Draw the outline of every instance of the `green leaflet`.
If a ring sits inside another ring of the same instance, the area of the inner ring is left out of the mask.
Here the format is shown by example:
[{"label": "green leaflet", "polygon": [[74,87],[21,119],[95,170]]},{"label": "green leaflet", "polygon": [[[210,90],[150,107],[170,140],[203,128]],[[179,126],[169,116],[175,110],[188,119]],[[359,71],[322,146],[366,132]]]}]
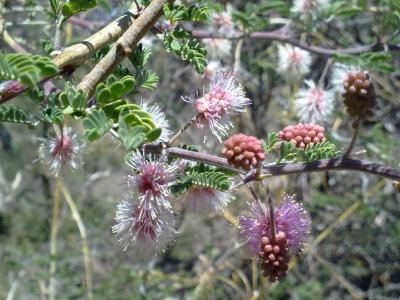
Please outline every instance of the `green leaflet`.
[{"label": "green leaflet", "polygon": [[107,132],[111,129],[113,122],[107,118],[107,117],[103,110],[99,109],[101,110],[94,110],[92,111],[84,118],[83,123],[83,127],[85,128],[84,132],[84,136],[90,141],[93,141],[101,137]]},{"label": "green leaflet", "polygon": [[30,117],[21,109],[15,107],[15,106],[11,104],[7,106],[5,105],[0,105],[0,122],[8,122],[26,124],[32,124],[32,121]]},{"label": "green leaflet", "polygon": [[34,87],[42,78],[50,76],[57,74],[58,70],[50,58],[42,56],[23,53],[16,53],[8,54],[0,53],[0,80],[16,80],[30,87]]}]

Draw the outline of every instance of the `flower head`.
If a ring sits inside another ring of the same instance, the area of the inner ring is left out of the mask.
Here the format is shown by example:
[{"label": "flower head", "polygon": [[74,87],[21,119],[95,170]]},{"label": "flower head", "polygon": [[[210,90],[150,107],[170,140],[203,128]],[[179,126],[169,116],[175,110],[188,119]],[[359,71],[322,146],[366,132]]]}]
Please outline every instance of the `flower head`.
[{"label": "flower head", "polygon": [[124,251],[129,245],[136,249],[145,250],[146,254],[154,253],[163,248],[172,239],[174,232],[174,223],[173,214],[170,201],[170,194],[169,187],[172,183],[175,177],[176,165],[172,165],[166,166],[162,160],[148,160],[138,150],[127,163],[134,171],[134,175],[128,176],[128,184],[132,190],[133,197],[129,202],[123,201],[118,205],[115,219],[117,224],[113,226],[113,232],[120,237],[120,242],[123,243]]},{"label": "flower head", "polygon": [[231,15],[232,7],[229,5],[227,8],[227,10],[219,13],[215,13],[211,16],[212,26],[214,30],[222,34],[231,35],[235,32],[234,27],[234,23]]},{"label": "flower head", "polygon": [[192,212],[204,212],[206,213],[217,212],[224,208],[231,199],[232,198],[229,193],[223,192],[209,187],[193,186],[187,190],[183,196],[183,201],[187,206],[188,210]]},{"label": "flower head", "polygon": [[49,137],[45,139],[40,139],[41,143],[39,147],[39,157],[42,162],[47,168],[50,174],[57,176],[66,168],[78,169],[82,164],[82,149],[85,144],[80,137],[72,132],[71,128],[68,127],[63,129],[62,133],[57,131],[55,137]]},{"label": "flower head", "polygon": [[310,53],[306,51],[296,47],[290,46],[292,45],[278,45],[278,59],[279,57],[278,65],[279,63],[278,69],[281,73],[289,78],[294,79],[304,75],[308,73],[310,69],[311,62],[311,58]]},{"label": "flower head", "polygon": [[135,251],[135,254],[139,257],[148,258],[165,248],[169,242],[173,239],[175,232],[173,214],[171,210],[160,207],[156,209],[151,205],[149,200],[138,203],[133,199],[127,201],[123,201],[118,204],[115,219],[117,223],[113,226],[112,231],[117,235],[125,250],[131,245]]},{"label": "flower head", "polygon": [[229,120],[230,115],[245,111],[245,107],[251,103],[250,99],[246,98],[242,85],[236,83],[232,73],[217,73],[212,79],[208,91],[204,92],[202,97],[196,99],[190,98],[184,98],[184,100],[192,103],[194,108],[197,113],[197,117],[195,122],[198,128],[202,128],[206,125],[208,125],[214,135],[221,141],[221,136],[227,135],[228,130],[233,127],[232,123]]},{"label": "flower head", "polygon": [[331,73],[330,80],[332,86],[335,91],[339,92],[343,92],[344,90],[343,84],[347,77],[347,74],[355,71],[357,70],[353,68],[346,65],[340,64],[335,64],[333,68]]},{"label": "flower head", "polygon": [[[309,232],[311,221],[302,204],[295,201],[294,196],[285,195],[280,203],[274,210],[274,215],[276,228],[276,232],[283,232],[287,241],[289,249],[295,253],[302,249],[306,241]],[[262,237],[267,236],[270,240],[272,236],[272,231],[271,222],[268,209],[266,207],[262,208],[256,202],[249,205],[251,214],[249,217],[240,217],[240,232],[242,237],[248,244],[254,256],[260,252],[260,245]]]},{"label": "flower head", "polygon": [[308,89],[301,89],[298,93],[296,97],[296,107],[297,113],[299,117],[302,122],[320,122],[326,120],[333,108],[334,94],[332,90],[325,90],[314,83],[316,82],[309,80],[305,80],[306,84],[308,85]]},{"label": "flower head", "polygon": [[203,39],[204,44],[205,43],[207,51],[208,56],[212,59],[218,60],[219,59],[225,59],[231,55],[231,51],[232,45],[231,41],[227,39],[213,38],[206,38],[208,39]]},{"label": "flower head", "polygon": [[289,142],[299,148],[304,148],[310,144],[324,142],[326,139],[324,133],[325,129],[321,126],[311,123],[304,124],[300,123],[299,124],[287,126],[283,130],[279,131],[278,136],[280,140]]},{"label": "flower head", "polygon": [[164,113],[161,110],[157,104],[151,104],[151,105],[146,102],[142,101],[140,107],[141,105],[142,110],[150,115],[157,128],[161,128],[162,130],[161,135],[157,140],[156,142],[167,142],[171,134],[172,133],[170,129],[169,124]]},{"label": "flower head", "polygon": [[253,136],[245,135],[241,133],[232,136],[224,142],[224,147],[222,153],[227,159],[229,164],[234,166],[237,168],[241,168],[245,170],[249,170],[256,167],[265,159],[265,155],[262,144],[261,140]]},{"label": "flower head", "polygon": [[293,12],[302,14],[303,18],[305,14],[314,14],[322,9],[325,5],[329,3],[327,0],[295,0],[294,3],[292,10]]}]

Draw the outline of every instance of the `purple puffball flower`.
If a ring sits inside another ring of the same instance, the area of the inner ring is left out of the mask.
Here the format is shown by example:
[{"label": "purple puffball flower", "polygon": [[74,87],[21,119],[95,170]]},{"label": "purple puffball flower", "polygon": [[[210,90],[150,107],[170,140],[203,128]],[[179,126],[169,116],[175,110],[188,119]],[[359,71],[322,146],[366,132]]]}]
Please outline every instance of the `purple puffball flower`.
[{"label": "purple puffball flower", "polygon": [[174,181],[177,168],[175,164],[167,165],[160,159],[158,160],[148,159],[138,151],[133,154],[131,158],[127,163],[134,171],[134,175],[128,176],[128,184],[132,191],[132,198],[128,201],[123,201],[117,206],[116,217],[116,225],[113,226],[112,231],[117,235],[125,250],[130,246],[133,248],[138,256],[149,257],[166,247],[168,243],[172,241],[175,233],[174,225],[175,225],[173,213],[170,200],[171,200],[169,187]]},{"label": "purple puffball flower", "polygon": [[[301,203],[295,201],[294,196],[285,195],[282,200],[274,209],[274,213],[276,228],[276,232],[283,232],[285,235],[288,242],[288,246],[291,251],[296,253],[302,250],[309,234],[311,222],[310,218],[308,214]],[[261,237],[266,236],[271,237],[272,233],[268,208],[263,209],[256,203],[250,203],[250,217],[240,217],[240,233],[243,240],[247,242],[253,254],[256,255],[259,251],[261,243]]]},{"label": "purple puffball flower", "polygon": [[245,111],[246,107],[252,102],[246,97],[242,86],[235,81],[235,78],[232,73],[226,73],[218,72],[213,77],[209,89],[203,93],[203,96],[199,98],[184,98],[185,101],[192,103],[193,107],[196,112],[197,116],[195,123],[198,128],[203,128],[204,126],[208,126],[213,134],[221,141],[221,136],[226,136],[229,129],[233,127],[233,126],[229,119],[231,115]]},{"label": "purple puffball flower", "polygon": [[72,132],[72,128],[67,127],[63,129],[62,133],[57,130],[55,137],[49,137],[44,139],[40,139],[41,143],[39,147],[39,158],[50,174],[57,177],[65,168],[78,169],[82,164],[82,150],[85,145],[84,141],[76,134]]}]

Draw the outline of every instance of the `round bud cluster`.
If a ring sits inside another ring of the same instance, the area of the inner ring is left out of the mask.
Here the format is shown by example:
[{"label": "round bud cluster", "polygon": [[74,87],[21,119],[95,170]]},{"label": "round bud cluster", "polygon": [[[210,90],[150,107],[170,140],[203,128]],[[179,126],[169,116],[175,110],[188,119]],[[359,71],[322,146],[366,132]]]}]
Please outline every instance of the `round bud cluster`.
[{"label": "round bud cluster", "polygon": [[299,148],[305,148],[308,144],[315,143],[324,142],[326,139],[324,133],[325,129],[322,127],[313,123],[305,124],[300,123],[300,124],[288,126],[286,127],[278,133],[280,141],[281,140],[287,141]]},{"label": "round bud cluster", "polygon": [[359,71],[352,71],[347,74],[343,82],[344,90],[342,94],[347,111],[351,117],[356,118],[364,119],[370,117],[372,114],[372,109],[375,107],[376,103],[374,86],[373,85],[369,78],[369,74],[367,72]]},{"label": "round bud cluster", "polygon": [[263,276],[269,276],[269,280],[273,282],[278,280],[282,280],[286,276],[288,269],[288,265],[290,258],[287,240],[284,232],[281,231],[276,234],[276,240],[274,241],[266,236],[261,237],[261,250],[258,254],[258,257],[261,262],[261,266],[263,271]]},{"label": "round bud cluster", "polygon": [[231,137],[224,142],[224,147],[222,153],[227,159],[229,164],[234,166],[237,168],[242,168],[245,170],[249,170],[253,167],[256,167],[259,163],[265,159],[265,156],[261,141],[253,136],[249,136],[242,134],[236,134]]}]

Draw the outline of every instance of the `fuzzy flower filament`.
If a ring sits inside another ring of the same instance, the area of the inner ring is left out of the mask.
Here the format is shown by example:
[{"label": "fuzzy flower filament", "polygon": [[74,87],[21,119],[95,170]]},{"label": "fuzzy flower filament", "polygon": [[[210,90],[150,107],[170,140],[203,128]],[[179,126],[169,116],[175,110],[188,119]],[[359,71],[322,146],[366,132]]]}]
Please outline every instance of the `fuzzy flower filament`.
[{"label": "fuzzy flower filament", "polygon": [[64,169],[69,168],[76,170],[82,165],[82,150],[85,144],[77,134],[73,133],[72,128],[67,127],[60,132],[57,131],[55,137],[49,137],[45,139],[41,139],[41,143],[39,147],[39,157],[43,165],[47,168],[48,172],[54,176],[58,176]]},{"label": "fuzzy flower filament", "polygon": [[117,223],[112,228],[113,232],[117,235],[125,250],[130,246],[135,249],[138,254],[149,256],[163,249],[173,238],[175,232],[173,212],[171,207],[169,187],[174,180],[176,169],[175,165],[166,166],[161,160],[148,160],[139,152],[135,152],[127,163],[134,171],[134,175],[128,176],[128,184],[132,191],[133,197],[128,201],[123,201],[118,205],[115,219]]},{"label": "fuzzy flower filament", "polygon": [[184,100],[192,103],[193,107],[197,114],[197,117],[195,123],[199,129],[208,126],[213,134],[221,141],[221,136],[227,135],[229,129],[233,127],[233,126],[229,119],[231,115],[232,115],[245,111],[245,107],[252,102],[246,97],[242,86],[234,81],[235,79],[232,73],[217,73],[212,79],[208,91],[204,92],[203,96],[197,99],[191,98],[184,98]]},{"label": "fuzzy flower filament", "polygon": [[[275,223],[276,229],[276,233],[283,232],[287,241],[289,249],[292,253],[296,253],[302,250],[309,234],[311,221],[308,214],[301,203],[295,201],[294,196],[285,195],[280,203],[275,207],[274,212]],[[267,214],[257,203],[252,203],[250,206],[250,216],[246,217],[242,216],[239,220],[240,224],[240,233],[243,240],[247,242],[253,255],[257,255],[259,251],[262,236],[266,236],[270,239],[272,239],[272,228],[268,210],[266,209]]]},{"label": "fuzzy flower filament", "polygon": [[329,116],[333,109],[334,93],[332,90],[325,90],[314,83],[316,82],[309,80],[304,81],[308,87],[299,91],[296,97],[296,108],[297,114],[302,122],[318,122],[325,121]]},{"label": "fuzzy flower filament", "polygon": [[232,197],[231,197],[229,193],[217,190],[212,188],[199,186],[193,186],[187,190],[183,196],[183,201],[189,211],[195,213],[199,212],[206,213],[210,213],[217,212],[224,208],[230,201]]},{"label": "fuzzy flower filament", "polygon": [[286,45],[278,45],[278,71],[283,75],[288,78],[293,80],[305,75],[309,72],[311,63],[311,56],[308,52],[297,47],[294,47],[290,45],[284,44]]}]

